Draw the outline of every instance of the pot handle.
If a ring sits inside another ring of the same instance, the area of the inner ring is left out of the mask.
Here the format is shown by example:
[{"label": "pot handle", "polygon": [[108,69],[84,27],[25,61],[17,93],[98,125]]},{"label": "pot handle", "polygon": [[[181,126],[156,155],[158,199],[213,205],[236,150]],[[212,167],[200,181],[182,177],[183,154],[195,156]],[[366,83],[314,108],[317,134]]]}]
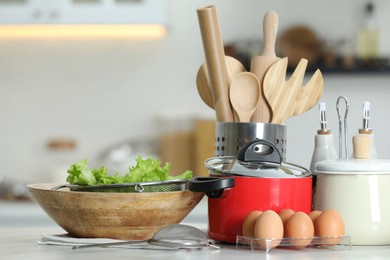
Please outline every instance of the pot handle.
[{"label": "pot handle", "polygon": [[189,190],[195,192],[205,192],[206,195],[210,198],[219,198],[223,195],[224,189],[234,187],[235,183],[234,178],[230,178],[210,177],[195,177],[189,180]]},{"label": "pot handle", "polygon": [[269,163],[274,164],[281,165],[282,161],[282,157],[280,152],[274,144],[266,140],[262,139],[255,139],[254,141],[250,142],[246,145],[238,152],[237,157],[238,160],[243,163],[262,163],[260,164]]}]

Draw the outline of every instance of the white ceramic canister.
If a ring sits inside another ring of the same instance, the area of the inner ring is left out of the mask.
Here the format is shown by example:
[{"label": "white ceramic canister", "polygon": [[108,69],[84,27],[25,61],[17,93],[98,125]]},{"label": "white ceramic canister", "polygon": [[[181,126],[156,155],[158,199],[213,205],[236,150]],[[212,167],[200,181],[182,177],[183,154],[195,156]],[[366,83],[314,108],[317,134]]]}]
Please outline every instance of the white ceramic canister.
[{"label": "white ceramic canister", "polygon": [[344,220],[346,229],[346,235],[351,236],[351,243],[354,245],[383,245],[390,244],[390,160],[372,159],[374,160],[345,160],[325,161],[317,163],[315,167],[317,178],[316,195],[314,203],[314,209],[318,210],[333,209],[339,212],[342,216]]}]

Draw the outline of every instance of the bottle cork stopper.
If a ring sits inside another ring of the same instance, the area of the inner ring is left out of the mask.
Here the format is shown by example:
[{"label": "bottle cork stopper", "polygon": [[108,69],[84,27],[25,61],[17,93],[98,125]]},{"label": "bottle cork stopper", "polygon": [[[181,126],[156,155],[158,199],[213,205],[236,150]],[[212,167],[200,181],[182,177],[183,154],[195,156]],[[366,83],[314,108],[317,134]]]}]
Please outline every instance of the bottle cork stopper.
[{"label": "bottle cork stopper", "polygon": [[369,129],[359,129],[359,134],[367,134],[365,135],[369,134],[372,134],[373,133],[372,129],[368,128]]},{"label": "bottle cork stopper", "polygon": [[360,134],[353,136],[353,146],[354,158],[357,159],[370,159],[371,155],[371,140],[369,135]]},{"label": "bottle cork stopper", "polygon": [[316,132],[320,135],[327,135],[332,133],[330,129],[321,129]]}]

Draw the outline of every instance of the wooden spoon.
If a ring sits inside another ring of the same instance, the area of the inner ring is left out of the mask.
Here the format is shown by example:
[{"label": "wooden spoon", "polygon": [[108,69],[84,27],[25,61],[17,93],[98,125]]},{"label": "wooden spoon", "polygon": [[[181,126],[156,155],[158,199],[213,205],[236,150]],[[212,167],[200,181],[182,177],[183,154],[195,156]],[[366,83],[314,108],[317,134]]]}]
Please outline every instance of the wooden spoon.
[{"label": "wooden spoon", "polygon": [[251,122],[270,122],[272,117],[272,111],[270,106],[264,95],[263,86],[263,80],[267,70],[277,61],[281,59],[275,55],[275,44],[277,35],[278,23],[278,14],[274,11],[270,11],[265,14],[263,21],[263,39],[264,37],[263,49],[261,55],[253,57],[251,61],[251,72],[255,74],[259,80],[260,86],[261,91],[260,92],[258,105],[252,117]]},{"label": "wooden spoon", "polygon": [[308,61],[302,58],[288,81],[286,81],[286,74],[288,62],[288,58],[286,57],[275,63],[267,72],[264,79],[264,93],[273,111],[273,115],[271,123],[278,124],[284,123],[289,117],[305,112],[314,106],[318,101],[322,94],[323,88],[323,78],[320,70],[317,70],[304,87],[303,82]]},{"label": "wooden spoon", "polygon": [[258,103],[260,91],[259,86],[259,82],[257,78],[253,73],[247,72],[241,72],[234,77],[230,85],[230,89],[229,94],[231,103],[239,118],[239,122],[249,122],[252,115],[255,110]]},{"label": "wooden spoon", "polygon": [[[196,77],[196,81],[198,92],[201,98],[204,102],[207,105],[214,110],[214,106],[212,89],[208,72],[207,63],[203,63],[199,69]],[[241,72],[246,71],[244,66],[238,60],[234,58],[229,56],[225,56],[225,60],[228,76],[229,84],[234,76]]]}]

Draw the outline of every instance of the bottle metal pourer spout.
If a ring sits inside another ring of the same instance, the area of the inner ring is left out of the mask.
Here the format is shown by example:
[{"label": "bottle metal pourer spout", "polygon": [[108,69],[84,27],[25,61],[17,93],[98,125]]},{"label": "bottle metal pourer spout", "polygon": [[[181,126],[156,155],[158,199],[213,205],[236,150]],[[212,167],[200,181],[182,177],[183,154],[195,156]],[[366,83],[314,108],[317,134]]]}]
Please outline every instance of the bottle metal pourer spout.
[{"label": "bottle metal pourer spout", "polygon": [[377,157],[377,155],[374,143],[374,137],[373,130],[369,127],[370,119],[370,102],[366,101],[363,104],[363,109],[362,113],[363,119],[363,127],[359,129],[357,134],[353,136],[352,140],[353,142],[353,157],[356,159],[372,159]]},{"label": "bottle metal pourer spout", "polygon": [[369,101],[365,101],[363,104],[363,128],[358,130],[360,131],[359,132],[367,133],[371,133],[373,129],[369,128],[370,114],[370,103]]},{"label": "bottle metal pourer spout", "polygon": [[331,130],[327,128],[326,111],[326,103],[324,102],[320,102],[318,106],[319,108],[320,130],[317,131],[318,134],[330,134]]}]

